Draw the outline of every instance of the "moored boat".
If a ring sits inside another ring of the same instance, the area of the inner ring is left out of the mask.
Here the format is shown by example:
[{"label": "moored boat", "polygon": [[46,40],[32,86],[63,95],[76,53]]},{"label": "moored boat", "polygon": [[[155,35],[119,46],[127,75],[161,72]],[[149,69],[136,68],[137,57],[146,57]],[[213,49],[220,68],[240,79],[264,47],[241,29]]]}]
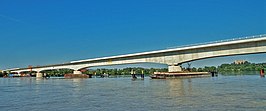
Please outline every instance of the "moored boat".
[{"label": "moored boat", "polygon": [[209,72],[153,72],[155,73],[150,76],[152,79],[160,79],[175,78],[179,78],[186,77],[190,78],[195,77],[206,77],[211,76],[211,73]]},{"label": "moored boat", "polygon": [[153,74],[154,75],[150,75],[151,79],[165,79],[167,78],[163,75]]}]

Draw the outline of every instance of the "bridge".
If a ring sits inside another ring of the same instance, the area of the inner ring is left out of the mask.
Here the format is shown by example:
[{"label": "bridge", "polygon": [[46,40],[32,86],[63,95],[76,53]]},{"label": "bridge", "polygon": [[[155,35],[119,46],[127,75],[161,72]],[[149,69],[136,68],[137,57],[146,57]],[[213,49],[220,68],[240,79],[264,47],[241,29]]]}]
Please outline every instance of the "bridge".
[{"label": "bridge", "polygon": [[81,70],[84,69],[97,66],[101,66],[118,65],[124,64],[147,63],[153,63],[168,64],[168,72],[177,72],[182,71],[181,64],[197,60],[209,58],[228,56],[249,54],[264,53],[266,52],[266,34],[262,34],[264,35],[260,35],[238,38],[211,42],[198,44],[186,45],[187,46],[174,47],[162,50],[153,51],[137,53],[122,55],[106,57],[97,58],[81,60],[73,61],[67,63],[39,66],[34,67],[30,68],[19,68],[7,69],[4,71],[9,71],[19,73],[32,70],[37,72],[36,77],[42,77],[41,71],[47,70],[60,69],[70,69],[74,70],[73,74],[82,74]]}]

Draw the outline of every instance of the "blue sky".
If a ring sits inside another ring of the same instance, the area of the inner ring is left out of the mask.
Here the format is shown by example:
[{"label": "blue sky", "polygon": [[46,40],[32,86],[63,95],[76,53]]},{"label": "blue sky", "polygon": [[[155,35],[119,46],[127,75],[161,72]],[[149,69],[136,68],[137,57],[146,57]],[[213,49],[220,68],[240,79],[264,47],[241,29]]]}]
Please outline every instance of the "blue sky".
[{"label": "blue sky", "polygon": [[[0,0],[0,38],[1,40],[0,69],[19,67],[26,67],[29,65],[42,65],[68,62],[72,60],[77,60],[98,57],[131,53],[155,50],[175,46],[213,41],[251,35],[266,34],[266,4],[265,0],[147,0],[133,0],[129,1],[125,0]],[[249,59],[255,62],[266,62],[265,54],[259,54],[257,55],[212,59],[195,62],[195,65],[201,66],[206,63],[206,65],[220,64],[222,62],[232,62],[232,59]]]}]

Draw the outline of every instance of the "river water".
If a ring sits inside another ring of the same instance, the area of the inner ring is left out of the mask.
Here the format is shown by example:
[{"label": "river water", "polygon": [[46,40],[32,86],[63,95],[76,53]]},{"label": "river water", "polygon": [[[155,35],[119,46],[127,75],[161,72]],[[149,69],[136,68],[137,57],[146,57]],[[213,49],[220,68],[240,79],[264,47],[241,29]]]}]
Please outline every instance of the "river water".
[{"label": "river water", "polygon": [[0,78],[0,110],[3,111],[66,111],[196,111],[200,110],[203,111],[241,111],[245,110],[252,111],[264,111],[266,108],[266,78],[261,78],[257,75],[231,76],[223,76],[219,75],[219,77],[196,78],[184,79],[151,80],[148,77],[143,80],[138,79],[134,81],[129,77],[111,78],[70,79],[56,78],[45,79],[27,78]]}]

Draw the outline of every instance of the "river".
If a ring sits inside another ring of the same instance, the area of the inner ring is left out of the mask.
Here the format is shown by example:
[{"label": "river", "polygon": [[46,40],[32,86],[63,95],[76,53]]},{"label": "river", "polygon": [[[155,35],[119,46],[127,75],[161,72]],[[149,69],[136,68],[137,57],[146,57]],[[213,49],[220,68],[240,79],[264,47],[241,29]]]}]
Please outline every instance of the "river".
[{"label": "river", "polygon": [[195,78],[183,79],[153,80],[147,77],[144,80],[138,79],[134,81],[129,77],[111,78],[100,78],[78,79],[73,79],[53,78],[47,79],[25,78],[0,78],[0,110],[3,111],[81,111],[196,111],[229,111],[241,111],[245,110],[252,111],[264,111],[266,108],[266,78],[261,78],[257,75],[227,76],[220,75],[217,77]]}]

